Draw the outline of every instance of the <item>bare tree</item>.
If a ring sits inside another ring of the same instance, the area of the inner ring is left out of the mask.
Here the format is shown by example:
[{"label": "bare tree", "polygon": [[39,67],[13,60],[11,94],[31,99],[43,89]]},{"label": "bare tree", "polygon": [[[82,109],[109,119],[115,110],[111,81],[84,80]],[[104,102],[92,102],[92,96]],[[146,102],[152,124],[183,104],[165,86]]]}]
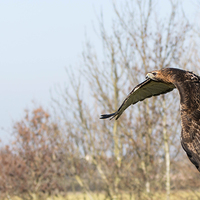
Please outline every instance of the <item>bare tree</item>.
[{"label": "bare tree", "polygon": [[65,191],[66,184],[63,185],[63,178],[66,179],[67,169],[68,167],[66,162],[63,162],[64,158],[69,155],[67,148],[64,147],[64,143],[61,136],[57,123],[51,121],[49,114],[40,107],[31,112],[27,111],[25,118],[20,121],[15,123],[14,128],[14,139],[12,146],[1,151],[0,161],[1,167],[0,173],[1,175],[1,192],[11,195],[15,195],[20,196],[24,199],[33,199],[33,195],[40,199],[47,196],[54,195],[58,192]]}]

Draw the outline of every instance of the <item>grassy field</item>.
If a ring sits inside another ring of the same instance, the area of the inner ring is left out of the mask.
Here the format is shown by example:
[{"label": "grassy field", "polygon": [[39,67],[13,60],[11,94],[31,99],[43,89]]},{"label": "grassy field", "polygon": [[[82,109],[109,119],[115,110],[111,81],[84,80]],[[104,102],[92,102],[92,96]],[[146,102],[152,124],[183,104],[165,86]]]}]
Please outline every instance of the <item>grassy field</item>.
[{"label": "grassy field", "polygon": [[[68,193],[67,196],[63,197],[62,196],[42,198],[42,199],[35,196],[37,195],[32,195],[33,199],[34,200],[109,200],[109,198],[106,198],[104,194],[102,193],[96,194],[98,193],[92,193],[89,195],[81,193]],[[200,198],[200,192],[182,191],[172,191],[171,193],[170,200],[199,200]],[[128,195],[130,194],[124,193],[117,198],[114,199],[119,200],[142,200],[165,200],[166,198],[165,193],[155,193],[150,196],[148,196],[144,194],[139,198],[135,198],[137,197],[133,195],[132,196]],[[6,198],[8,199],[11,200],[22,200],[21,198],[17,197]]]}]

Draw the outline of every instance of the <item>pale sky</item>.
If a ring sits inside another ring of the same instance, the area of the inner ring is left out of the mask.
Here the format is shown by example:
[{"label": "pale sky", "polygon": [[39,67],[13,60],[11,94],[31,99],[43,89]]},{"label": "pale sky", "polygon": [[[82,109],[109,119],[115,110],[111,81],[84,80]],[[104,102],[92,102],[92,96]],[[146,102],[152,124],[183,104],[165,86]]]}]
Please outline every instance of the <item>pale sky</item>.
[{"label": "pale sky", "polygon": [[95,1],[97,0],[12,0],[0,0],[0,25],[1,29],[0,34],[0,90],[1,96],[0,111],[0,140],[7,141],[10,137],[9,135],[11,130],[12,122],[21,119],[24,115],[24,109],[29,108],[32,104],[32,100],[46,107],[50,104],[51,99],[50,90],[54,88],[56,84],[67,84],[65,68],[71,66],[76,65],[81,54],[85,37],[85,31],[95,39],[92,23],[96,19],[95,15],[102,9],[107,17],[111,19],[110,14],[112,11],[112,6],[111,1],[107,0]]},{"label": "pale sky", "polygon": [[[36,103],[48,108],[51,101],[50,89],[53,89],[56,84],[67,84],[65,68],[70,66],[76,66],[80,57],[82,51],[85,38],[85,30],[87,34],[96,45],[101,42],[97,38],[93,30],[92,22],[96,23],[96,14],[99,15],[101,10],[103,10],[106,26],[110,26],[113,13],[111,0],[20,0],[0,0],[0,25],[1,29],[0,34],[0,89],[1,96],[0,109],[0,139],[6,142],[9,141],[12,124],[12,122],[21,119],[24,115],[24,109],[31,107],[33,99]],[[185,0],[187,11],[192,16],[191,7],[187,5],[191,0]],[[164,2],[165,0],[159,1]]]}]

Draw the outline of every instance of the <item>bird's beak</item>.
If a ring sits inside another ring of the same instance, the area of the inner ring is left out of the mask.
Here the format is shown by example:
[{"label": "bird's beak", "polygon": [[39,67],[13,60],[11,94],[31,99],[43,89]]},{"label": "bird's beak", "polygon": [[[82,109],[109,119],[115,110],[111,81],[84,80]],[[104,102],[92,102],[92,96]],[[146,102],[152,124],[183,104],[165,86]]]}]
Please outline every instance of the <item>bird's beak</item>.
[{"label": "bird's beak", "polygon": [[147,73],[146,78],[147,80],[148,78],[152,79],[153,75],[152,73]]},{"label": "bird's beak", "polygon": [[146,75],[146,79],[148,79],[148,78],[155,81],[158,81],[156,77],[153,73],[149,72],[151,73],[149,73]]}]

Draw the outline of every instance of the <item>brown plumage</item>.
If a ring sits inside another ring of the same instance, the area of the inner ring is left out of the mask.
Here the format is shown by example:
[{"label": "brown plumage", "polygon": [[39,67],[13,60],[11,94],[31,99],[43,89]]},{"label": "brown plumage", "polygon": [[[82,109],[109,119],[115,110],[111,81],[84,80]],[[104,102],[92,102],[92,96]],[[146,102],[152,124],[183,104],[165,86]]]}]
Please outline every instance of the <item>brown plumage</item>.
[{"label": "brown plumage", "polygon": [[118,119],[124,111],[127,108],[131,105],[150,97],[155,96],[169,92],[176,88],[178,89],[180,96],[181,123],[182,128],[181,135],[181,144],[186,153],[190,160],[196,167],[200,172],[200,77],[191,72],[179,69],[173,68],[163,68],[165,69],[157,70],[153,71],[147,74],[146,80],[135,87],[130,93],[116,112],[111,114],[107,114],[101,115],[101,119],[110,118],[114,118]]}]

